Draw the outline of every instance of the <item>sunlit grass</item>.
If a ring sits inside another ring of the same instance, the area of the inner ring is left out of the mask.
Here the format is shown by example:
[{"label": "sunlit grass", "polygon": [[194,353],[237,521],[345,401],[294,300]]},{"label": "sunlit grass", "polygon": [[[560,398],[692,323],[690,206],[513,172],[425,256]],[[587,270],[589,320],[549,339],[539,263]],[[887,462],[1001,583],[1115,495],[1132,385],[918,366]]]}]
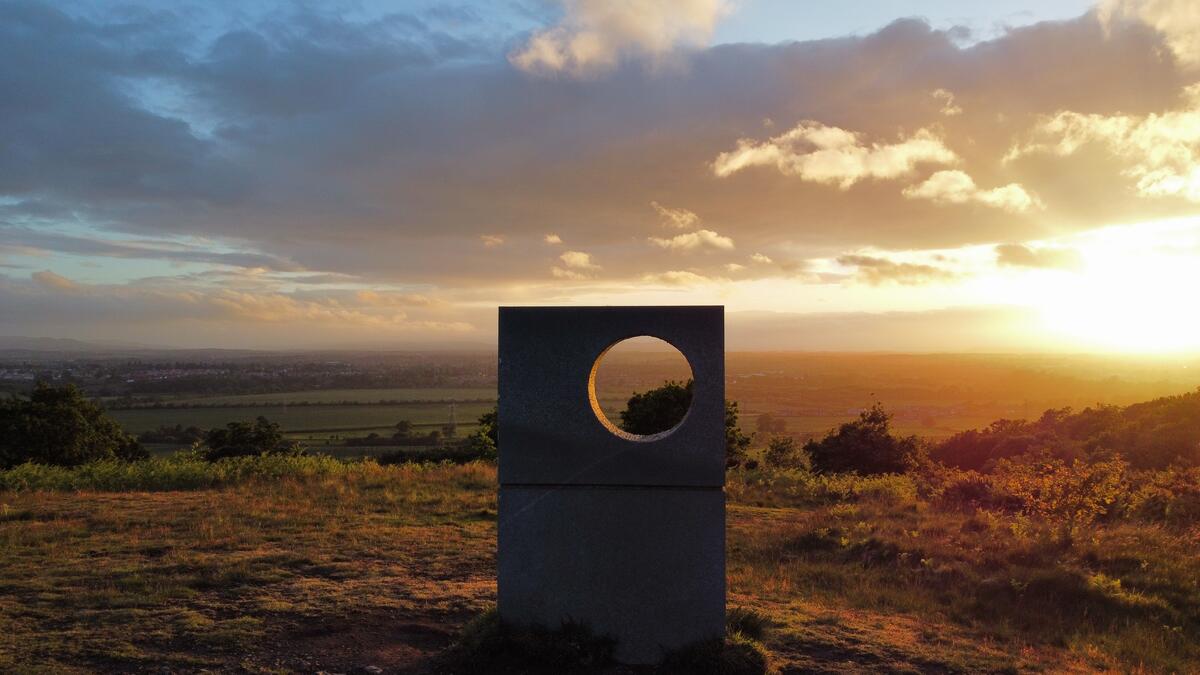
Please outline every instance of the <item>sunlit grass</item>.
[{"label": "sunlit grass", "polygon": [[[369,663],[397,669],[426,663],[452,642],[459,627],[495,600],[495,467],[487,464],[386,466],[309,460],[215,469],[218,483],[179,478],[164,468],[117,478],[98,468],[39,473],[24,469],[23,490],[0,491],[0,672],[213,668],[265,672],[345,671]],[[997,672],[1091,670],[1188,672],[1200,662],[1200,530],[1194,525],[1125,521],[1091,526],[1065,539],[1056,525],[995,511],[940,508],[919,498],[912,477],[821,477],[801,472],[737,472],[729,474],[728,571],[730,606],[753,608],[769,626],[765,639],[773,663],[784,670],[835,670],[849,664],[865,670]],[[135,485],[157,491],[111,491],[107,486]]]}]

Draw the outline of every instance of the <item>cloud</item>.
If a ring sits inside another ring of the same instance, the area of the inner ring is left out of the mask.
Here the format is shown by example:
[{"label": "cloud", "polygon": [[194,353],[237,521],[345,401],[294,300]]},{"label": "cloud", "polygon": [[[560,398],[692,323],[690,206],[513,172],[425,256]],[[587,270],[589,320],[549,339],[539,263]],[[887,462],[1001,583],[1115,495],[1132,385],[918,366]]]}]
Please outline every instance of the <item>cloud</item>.
[{"label": "cloud", "polygon": [[651,206],[662,218],[663,224],[679,229],[686,229],[698,225],[701,219],[693,212],[689,210],[681,208],[670,208],[662,206],[656,201],[652,201]]},{"label": "cloud", "polygon": [[225,266],[295,272],[304,269],[295,263],[272,255],[248,251],[228,251],[212,250],[218,242],[210,241],[204,244],[157,238],[143,238],[135,240],[124,240],[74,235],[23,227],[4,227],[0,224],[0,246],[20,246],[26,249],[85,256],[132,259],[160,260],[178,263],[205,263]]},{"label": "cloud", "polygon": [[553,266],[551,269],[551,273],[554,278],[569,280],[583,280],[591,278],[590,275],[577,271],[557,266]]},{"label": "cloud", "polygon": [[372,306],[383,307],[401,306],[406,307],[426,307],[432,305],[435,301],[425,295],[412,293],[401,293],[386,291],[361,290],[355,293],[355,298],[363,304]]},{"label": "cloud", "polygon": [[303,344],[312,337],[328,340],[358,328],[381,331],[376,336],[413,334],[470,335],[478,331],[471,323],[455,318],[451,309],[427,296],[391,291],[353,291],[289,292],[263,287],[252,289],[198,284],[181,279],[176,284],[93,284],[76,281],[48,269],[34,273],[26,284],[0,275],[0,305],[7,310],[0,317],[0,329],[8,332],[23,328],[40,332],[62,328],[64,315],[86,323],[91,334],[160,336],[181,335],[207,336],[195,344],[210,345],[236,334],[248,342],[272,346]]},{"label": "cloud", "polygon": [[600,265],[594,263],[589,253],[571,250],[563,253],[559,257],[564,267],[554,266],[551,270],[552,275],[556,278],[572,280],[580,280],[590,278],[594,272],[602,269]]},{"label": "cloud", "polygon": [[1140,116],[1124,114],[1110,115],[1064,111],[1042,118],[1033,130],[1030,140],[1013,146],[1006,157],[1009,162],[1034,153],[1047,153],[1061,157],[1074,155],[1090,145],[1101,146],[1125,162],[1122,174],[1135,180],[1138,193],[1149,197],[1178,196],[1193,202],[1200,202],[1200,84],[1194,84],[1184,89],[1182,109]]},{"label": "cloud", "polygon": [[695,232],[681,234],[670,238],[650,237],[649,241],[658,246],[670,250],[686,252],[704,249],[725,250],[731,250],[735,247],[732,238],[721,235],[711,230],[703,229]]},{"label": "cloud", "polygon": [[74,291],[80,288],[75,282],[63,276],[48,270],[34,272],[31,276],[32,280],[38,284],[48,289],[59,291]]},{"label": "cloud", "polygon": [[504,236],[496,235],[484,234],[480,236],[480,240],[486,248],[493,248],[504,244],[505,240]]},{"label": "cloud", "polygon": [[919,285],[952,280],[956,275],[949,271],[932,265],[893,261],[885,258],[865,255],[846,255],[836,258],[837,263],[843,266],[856,268],[856,279],[871,285],[891,283],[906,285]]},{"label": "cloud", "polygon": [[699,47],[710,39],[718,20],[728,10],[722,0],[676,0],[669,2],[654,0],[561,0],[565,12],[558,24],[535,32],[524,45],[509,55],[510,62],[520,70],[541,74],[563,73],[574,76],[584,76],[612,70],[624,59],[632,57],[660,60],[682,47]]},{"label": "cloud", "polygon": [[952,164],[959,159],[931,130],[923,129],[894,143],[863,145],[860,134],[812,121],[804,121],[788,132],[763,142],[741,139],[736,150],[721,153],[712,164],[713,172],[719,177],[726,177],[751,167],[760,166],[774,167],[781,173],[817,183],[834,184],[845,190],[865,178],[890,179],[909,174],[920,164]]},{"label": "cloud", "polygon": [[646,283],[673,286],[693,286],[712,283],[727,280],[707,277],[691,271],[683,270],[673,270],[665,272],[643,275],[642,281]]},{"label": "cloud", "polygon": [[[0,3],[0,102],[0,140],[0,233],[6,264],[20,264],[19,294],[0,297],[0,317],[76,334],[104,318],[77,294],[51,294],[27,275],[45,268],[82,279],[81,264],[98,265],[86,277],[136,281],[139,290],[209,294],[219,285],[385,314],[351,295],[358,290],[409,292],[445,299],[446,308],[402,306],[407,326],[472,317],[481,328],[492,324],[476,308],[521,299],[515,288],[559,304],[596,299],[551,277],[550,266],[584,278],[589,272],[568,267],[540,243],[548,232],[604,257],[607,300],[642,300],[641,275],[662,268],[663,247],[645,241],[721,226],[745,255],[718,253],[692,275],[723,275],[730,260],[748,267],[737,278],[772,275],[783,266],[756,268],[748,254],[759,250],[781,261],[826,259],[834,252],[940,250],[984,242],[990,268],[995,242],[1038,241],[1049,223],[1064,236],[1109,223],[1195,215],[1197,201],[1141,198],[1126,170],[1147,156],[1117,154],[1105,140],[1088,141],[1072,152],[1036,151],[1000,164],[1014,140],[1056,146],[1058,139],[1030,132],[1062,111],[1142,122],[1185,110],[1179,91],[1197,78],[1168,53],[1164,36],[1138,20],[1113,20],[1106,30],[1095,15],[1017,28],[969,46],[919,20],[900,20],[878,31],[829,39],[774,44],[726,44],[654,54],[624,47],[605,77],[529,77],[504,58],[523,39],[478,3],[483,21],[457,28],[423,14],[376,14],[373,2],[352,13],[314,3],[242,3],[235,18],[223,3],[204,13],[110,11],[95,4],[30,2]],[[939,169],[957,169],[988,189],[1015,182],[1045,202],[1045,212],[979,208],[970,213],[901,194]],[[157,334],[165,342],[208,336],[263,345],[269,336],[295,341],[298,331],[241,331],[214,320]],[[713,158],[736,154],[740,137],[753,149],[775,144],[778,157],[719,179]],[[703,215],[704,223],[647,233],[650,202]],[[155,305],[141,295],[101,305],[116,318]],[[686,66],[647,72],[633,62],[661,60]],[[914,161],[912,142],[924,128],[927,161]],[[937,89],[952,93],[957,115],[946,115]],[[1148,145],[1171,152],[1185,141],[1166,137]],[[350,335],[306,324],[304,335]],[[260,276],[197,276],[265,268]],[[813,121],[793,139],[785,133],[798,119]],[[481,235],[506,237],[502,248],[485,247]],[[1181,164],[1167,164],[1175,177],[1190,176]],[[186,305],[162,302],[165,317]],[[764,131],[766,117],[784,124]]]},{"label": "cloud", "polygon": [[1179,62],[1191,67],[1200,66],[1200,6],[1193,0],[1103,0],[1098,7],[1098,15],[1102,23],[1110,30],[1114,22],[1124,20],[1140,21],[1154,28],[1164,35],[1167,44]]},{"label": "cloud", "polygon": [[750,258],[752,262],[760,264],[770,264],[774,261],[770,257],[764,254],[760,253],[753,253]]},{"label": "cloud", "polygon": [[942,104],[940,112],[943,116],[952,117],[950,116],[962,115],[963,109],[955,103],[955,98],[953,93],[945,89],[939,88],[932,92],[931,96]]},{"label": "cloud", "polygon": [[1035,248],[1021,244],[1000,244],[995,247],[998,264],[1002,266],[1055,269],[1077,269],[1083,264],[1079,253],[1076,249],[1051,247]]},{"label": "cloud", "polygon": [[544,243],[551,245],[560,245],[564,242],[559,235],[552,233],[545,235],[543,239]]},{"label": "cloud", "polygon": [[733,273],[745,270],[747,266],[737,263],[727,263],[724,267],[726,271]]},{"label": "cloud", "polygon": [[904,196],[911,199],[926,199],[942,204],[961,204],[973,202],[1015,213],[1023,213],[1041,206],[1040,202],[1016,182],[1000,187],[987,190],[980,189],[968,174],[960,170],[943,170],[935,173],[919,185],[907,187],[903,191]]},{"label": "cloud", "polygon": [[592,270],[597,270],[601,267],[591,260],[591,255],[585,252],[571,250],[564,253],[560,256],[560,260],[569,268],[575,269]]}]

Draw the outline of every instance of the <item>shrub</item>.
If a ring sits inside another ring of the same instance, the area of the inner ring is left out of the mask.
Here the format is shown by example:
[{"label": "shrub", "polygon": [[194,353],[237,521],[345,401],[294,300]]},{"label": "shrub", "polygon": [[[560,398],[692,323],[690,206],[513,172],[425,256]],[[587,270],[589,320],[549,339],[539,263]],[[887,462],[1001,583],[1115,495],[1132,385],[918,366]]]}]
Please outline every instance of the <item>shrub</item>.
[{"label": "shrub", "polygon": [[1140,476],[1130,498],[1130,512],[1140,518],[1176,525],[1189,525],[1200,522],[1200,467],[1182,468],[1173,467],[1165,471],[1144,473]]},{"label": "shrub", "polygon": [[[643,393],[636,393],[628,400],[626,408],[620,414],[622,430],[632,434],[646,435],[658,433],[671,429],[683,420],[691,404],[694,381],[689,379],[686,383],[667,381],[661,386]],[[751,437],[743,433],[738,424],[739,413],[737,402],[726,400],[725,405],[726,463],[727,468],[739,467],[747,458]]]},{"label": "shrub", "polygon": [[909,475],[860,476],[853,474],[816,474],[804,469],[767,469],[731,471],[725,487],[730,499],[741,503],[771,506],[798,506],[825,505],[846,502],[869,501],[890,505],[913,504],[917,499],[917,485]]},{"label": "shrub", "polygon": [[659,433],[671,429],[680,423],[686,415],[691,404],[693,393],[693,381],[689,379],[686,383],[667,381],[661,386],[642,393],[635,393],[629,398],[625,409],[620,412],[621,428],[631,434],[647,435]]},{"label": "shrub", "polygon": [[735,632],[722,639],[708,640],[668,654],[659,668],[659,672],[682,675],[761,675],[768,672],[770,668],[768,655],[760,642],[740,633]]},{"label": "shrub", "polygon": [[1077,460],[1070,464],[1048,455],[1033,455],[1011,460],[1003,459],[997,462],[991,481],[996,495],[1028,515],[1049,519],[1058,519],[1075,526],[1087,525],[1099,518],[1108,518],[1121,512],[1128,502],[1129,486],[1126,475],[1129,464],[1119,457],[1104,461],[1089,463]]},{"label": "shrub", "polygon": [[1033,452],[1046,452],[1067,462],[1084,458],[1105,458],[1114,451],[1120,451],[1134,467],[1163,469],[1175,464],[1194,466],[1200,464],[1200,390],[1189,394],[1163,398],[1122,408],[1114,406],[1100,406],[1075,412],[1068,408],[1047,410],[1037,421],[998,420],[982,431],[970,430],[955,435],[934,447],[932,453],[935,459],[960,468],[987,471],[1000,459],[1012,458]]},{"label": "shrub", "polygon": [[770,439],[763,457],[765,463],[769,466],[777,468],[808,468],[808,459],[793,437],[787,436],[777,436]]},{"label": "shrub", "polygon": [[0,473],[0,490],[27,491],[42,490],[153,491],[203,489],[259,480],[275,481],[286,478],[301,479],[355,473],[369,474],[381,470],[374,461],[346,462],[327,456],[294,456],[272,455],[231,458],[215,462],[209,462],[187,451],[167,457],[156,457],[137,462],[102,460],[74,467],[61,467],[26,463]]},{"label": "shrub", "polygon": [[143,459],[149,455],[134,438],[128,434],[97,405],[83,396],[73,384],[55,388],[39,383],[27,399],[13,397],[0,401],[0,468],[9,468],[27,462],[59,466],[75,466],[88,462],[107,459],[128,460]]},{"label": "shrub", "polygon": [[203,443],[208,449],[202,454],[209,462],[228,458],[261,455],[302,455],[303,451],[298,444],[285,438],[278,424],[271,421],[260,415],[253,423],[241,422],[230,422],[223,428],[216,428],[206,432]]},{"label": "shrub", "polygon": [[957,472],[954,477],[950,478],[938,496],[938,501],[941,505],[956,508],[968,507],[973,508],[998,506],[1000,501],[993,491],[990,479],[986,476],[974,471]]},{"label": "shrub", "polygon": [[464,445],[467,455],[473,458],[488,461],[495,461],[498,457],[497,408],[493,407],[490,411],[486,412],[478,418],[479,427],[465,441]]},{"label": "shrub", "polygon": [[770,619],[756,610],[739,607],[728,609],[726,617],[727,630],[731,633],[739,633],[756,640],[764,639],[767,629],[771,623]]},{"label": "shrub", "polygon": [[586,625],[573,622],[565,622],[555,630],[540,626],[515,626],[501,620],[497,611],[493,607],[477,617],[466,626],[457,642],[448,651],[447,658],[450,666],[463,672],[512,673],[575,673],[600,672],[612,663],[615,643],[611,638],[594,635]]},{"label": "shrub", "polygon": [[383,466],[414,463],[431,463],[448,462],[458,464],[464,464],[480,460],[489,461],[494,460],[494,454],[481,454],[478,449],[473,447],[469,442],[463,445],[449,446],[411,450],[399,450],[377,456],[376,461]]},{"label": "shrub", "polygon": [[667,654],[658,672],[685,675],[761,675],[770,671],[769,657],[761,642],[771,620],[756,611],[742,608],[732,608],[727,613],[725,638],[704,641]]},{"label": "shrub", "polygon": [[815,471],[825,473],[856,472],[867,475],[904,472],[915,462],[920,453],[920,445],[916,437],[896,438],[890,432],[891,417],[878,403],[870,409],[861,413],[858,420],[843,424],[820,441],[810,441],[803,446]]}]

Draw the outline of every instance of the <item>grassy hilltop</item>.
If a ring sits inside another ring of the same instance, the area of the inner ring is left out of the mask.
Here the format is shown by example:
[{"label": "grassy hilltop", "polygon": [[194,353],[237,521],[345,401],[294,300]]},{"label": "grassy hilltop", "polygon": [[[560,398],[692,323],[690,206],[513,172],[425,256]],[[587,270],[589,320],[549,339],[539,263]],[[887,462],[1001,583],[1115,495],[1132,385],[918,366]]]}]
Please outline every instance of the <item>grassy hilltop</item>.
[{"label": "grassy hilltop", "polygon": [[[151,460],[136,472],[93,467],[4,471],[0,508],[0,672],[143,672],[217,670],[267,673],[332,671],[375,665],[387,671],[438,671],[440,654],[464,624],[494,601],[495,473],[492,464],[390,466],[307,457],[266,457],[229,460],[205,467],[174,460]],[[772,623],[765,642],[775,667],[784,672],[823,670],[873,672],[1190,671],[1200,664],[1200,531],[1195,522],[1159,521],[1148,515],[1080,520],[965,502],[936,478],[914,474],[882,477],[818,476],[803,470],[734,470],[729,477],[729,603],[762,611]],[[94,487],[155,489],[114,492]]]}]

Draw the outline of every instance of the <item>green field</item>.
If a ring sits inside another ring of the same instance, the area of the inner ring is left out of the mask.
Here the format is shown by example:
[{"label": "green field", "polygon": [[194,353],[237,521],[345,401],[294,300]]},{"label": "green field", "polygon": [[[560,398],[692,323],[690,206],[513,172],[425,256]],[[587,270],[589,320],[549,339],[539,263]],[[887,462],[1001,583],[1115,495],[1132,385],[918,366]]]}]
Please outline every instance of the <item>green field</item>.
[{"label": "green field", "polygon": [[[373,432],[385,435],[399,420],[408,420],[419,427],[438,428],[450,420],[450,402],[455,402],[455,415],[461,436],[471,432],[478,417],[494,405],[495,390],[484,388],[327,390],[184,399],[170,402],[175,407],[118,409],[108,413],[130,432],[136,434],[163,426],[195,426],[206,429],[237,421],[251,420],[260,415],[280,424],[288,435],[299,440],[327,440],[332,436],[363,435]],[[895,420],[896,432],[941,439],[963,429],[985,426],[992,420],[977,415],[938,417],[931,425],[900,417]],[[823,435],[832,428],[856,417],[848,410],[840,415],[776,415],[786,421],[788,433],[803,438]],[[604,410],[611,420],[617,422],[625,400],[623,396],[608,395],[602,398]],[[742,403],[741,427],[748,432],[754,431],[758,414]],[[383,400],[408,401],[403,403],[376,404]],[[338,405],[343,401],[355,402],[347,405]],[[752,401],[764,407],[765,401]],[[198,407],[181,407],[191,403]]]},{"label": "green field", "polygon": [[324,404],[344,402],[367,403],[382,401],[398,401],[402,402],[421,401],[467,401],[496,400],[497,392],[496,388],[391,388],[387,389],[335,389],[203,397],[191,397],[172,400],[172,404],[231,405],[247,405],[259,403],[320,403]]},{"label": "green field", "polygon": [[[327,438],[331,434],[344,435],[348,432],[381,432],[390,429],[400,420],[406,420],[418,425],[436,427],[449,422],[450,408],[448,403],[407,403],[390,405],[374,405],[258,406],[175,408],[150,408],[115,410],[108,413],[128,431],[135,434],[165,426],[194,426],[206,429],[224,425],[232,421],[249,421],[260,415],[280,424],[283,430],[293,435],[320,434]],[[455,416],[462,431],[472,426],[478,417],[492,408],[493,403],[456,403]]]}]

